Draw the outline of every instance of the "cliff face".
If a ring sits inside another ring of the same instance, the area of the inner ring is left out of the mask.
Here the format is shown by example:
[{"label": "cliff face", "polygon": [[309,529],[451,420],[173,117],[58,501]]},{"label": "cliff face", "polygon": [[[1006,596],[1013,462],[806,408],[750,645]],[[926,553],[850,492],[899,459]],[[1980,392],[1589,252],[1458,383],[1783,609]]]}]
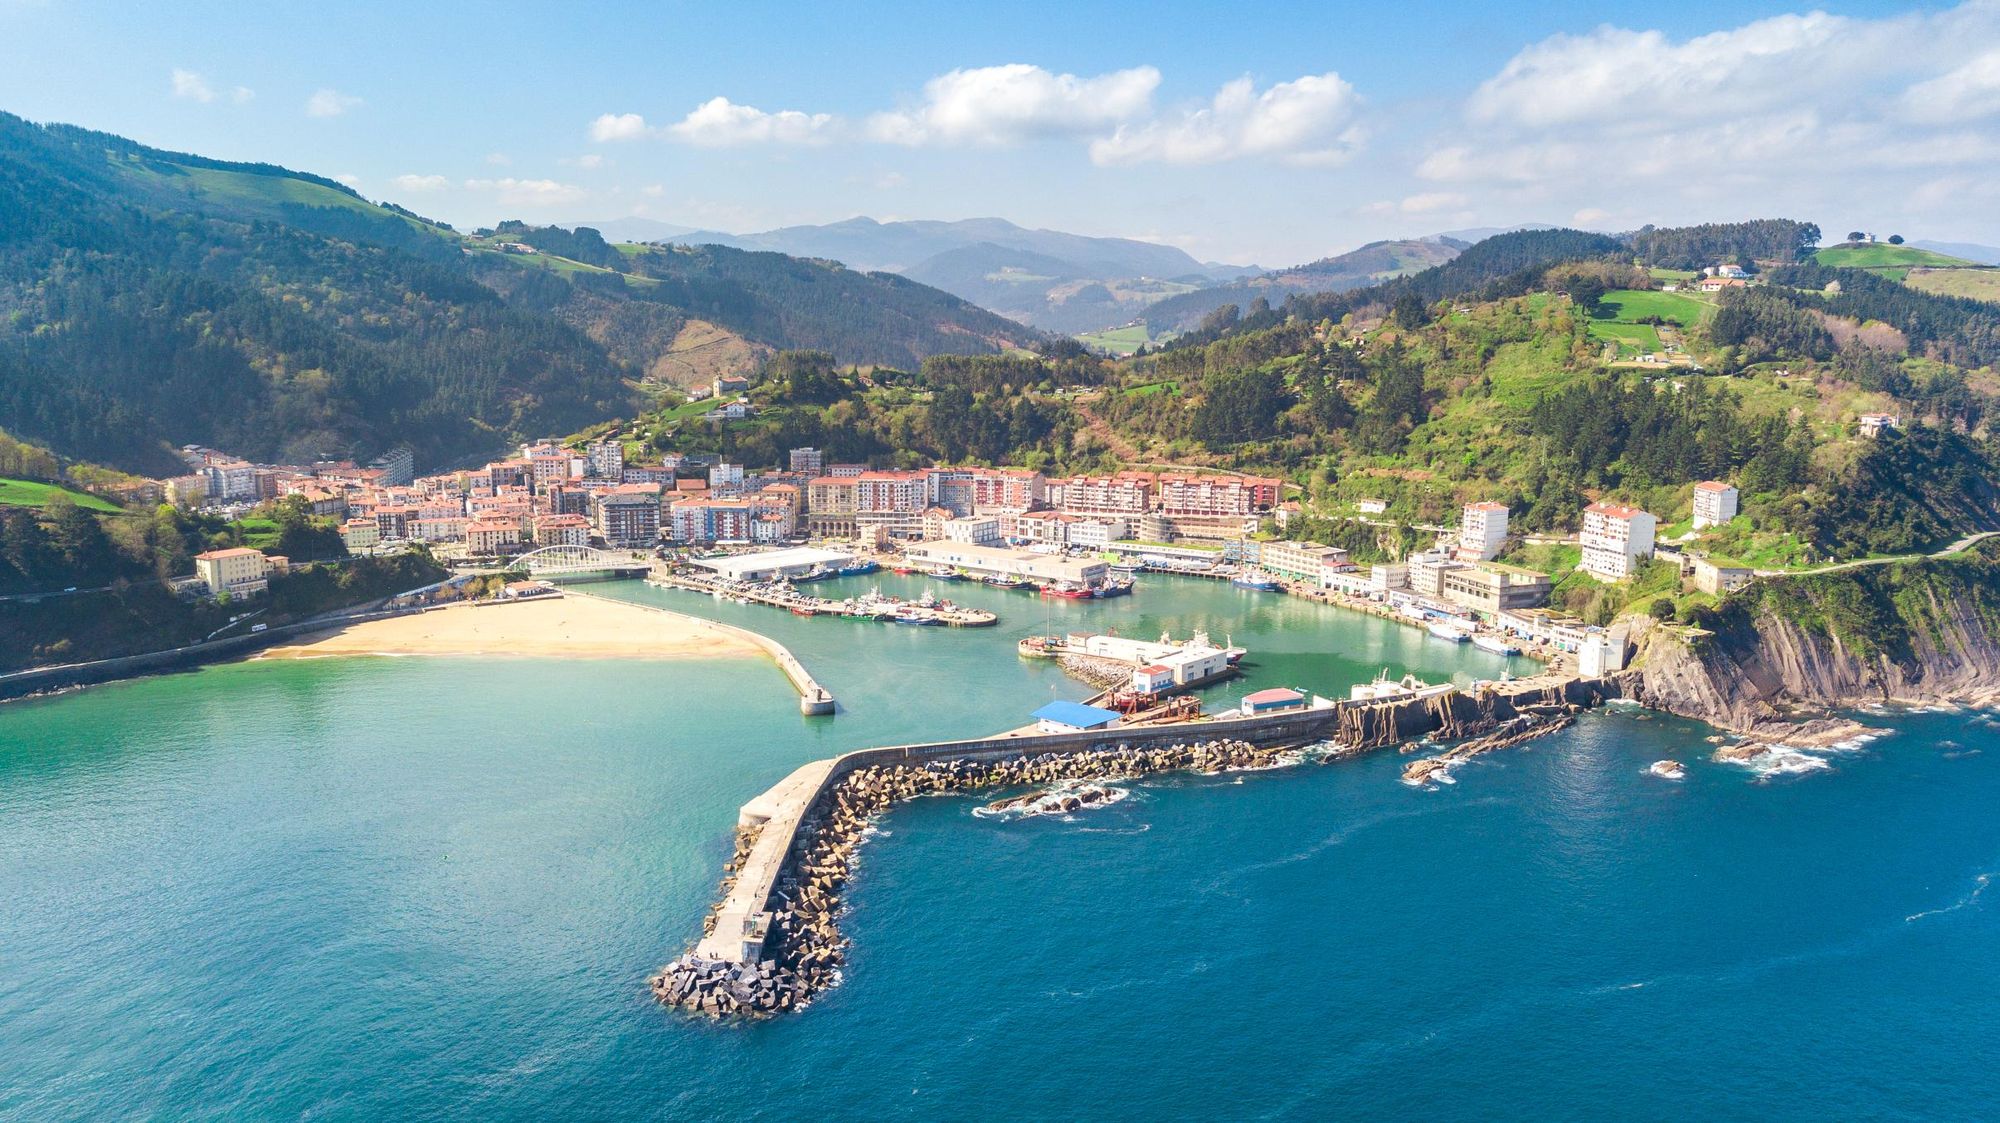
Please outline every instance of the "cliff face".
[{"label": "cliff face", "polygon": [[1711,622],[1713,635],[1690,640],[1664,627],[1642,627],[1627,690],[1649,705],[1740,731],[1805,710],[1882,701],[1982,701],[2000,697],[2000,547],[1990,542],[1961,556],[1792,578],[1765,579],[1727,600]]}]

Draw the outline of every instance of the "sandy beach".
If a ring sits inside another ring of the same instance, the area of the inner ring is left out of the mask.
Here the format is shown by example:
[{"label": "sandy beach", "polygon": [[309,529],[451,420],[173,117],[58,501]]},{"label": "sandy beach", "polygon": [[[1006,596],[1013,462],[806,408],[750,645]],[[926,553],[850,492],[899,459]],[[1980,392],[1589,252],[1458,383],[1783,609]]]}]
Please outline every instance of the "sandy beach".
[{"label": "sandy beach", "polygon": [[460,605],[413,615],[359,624],[295,644],[268,649],[261,658],[304,658],[353,655],[505,655],[582,658],[601,657],[673,658],[757,656],[763,653],[755,645],[733,634],[688,617],[587,597],[550,598],[483,605]]}]

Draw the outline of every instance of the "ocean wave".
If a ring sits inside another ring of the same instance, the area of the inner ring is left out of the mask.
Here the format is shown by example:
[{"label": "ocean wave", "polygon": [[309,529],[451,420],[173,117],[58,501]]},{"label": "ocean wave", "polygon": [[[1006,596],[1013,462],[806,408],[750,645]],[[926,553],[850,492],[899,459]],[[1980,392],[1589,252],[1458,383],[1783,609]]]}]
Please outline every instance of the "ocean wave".
[{"label": "ocean wave", "polygon": [[1970,891],[1953,903],[1942,907],[1921,911],[1905,918],[1905,923],[1912,923],[1926,918],[1950,914],[1977,905],[1985,891],[1990,886],[1995,875],[1991,873],[1981,873],[1974,878],[1974,886]]},{"label": "ocean wave", "polygon": [[[973,809],[972,814],[977,817],[1011,820],[1045,816],[1058,816],[1065,822],[1074,822],[1074,812],[1102,809],[1122,801],[1131,795],[1130,789],[1105,785],[1090,781],[1063,779],[1035,794],[1003,800]],[[1086,798],[1097,793],[1103,793],[1097,798]]]}]

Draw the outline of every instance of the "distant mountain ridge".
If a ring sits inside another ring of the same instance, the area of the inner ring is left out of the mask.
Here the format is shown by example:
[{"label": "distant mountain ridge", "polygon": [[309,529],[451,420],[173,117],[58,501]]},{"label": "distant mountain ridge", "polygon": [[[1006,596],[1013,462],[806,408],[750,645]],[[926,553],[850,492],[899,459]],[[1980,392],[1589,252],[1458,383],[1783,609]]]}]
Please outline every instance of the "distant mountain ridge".
[{"label": "distant mountain ridge", "polygon": [[1129,320],[1154,301],[1258,271],[1253,267],[1201,262],[1177,247],[1132,238],[1091,236],[1046,229],[1029,229],[1000,218],[880,221],[860,216],[835,223],[793,226],[746,234],[682,228],[643,218],[591,224],[612,239],[720,246],[838,262],[858,271],[895,273],[932,285],[1017,321],[1064,333],[1090,330]]},{"label": "distant mountain ridge", "polygon": [[1425,238],[1375,241],[1348,252],[1298,266],[1265,273],[1167,298],[1146,309],[1144,317],[1153,335],[1186,330],[1201,322],[1210,313],[1232,303],[1242,308],[1261,298],[1276,306],[1291,294],[1343,292],[1410,275],[1450,261],[1471,244],[1448,236],[1433,236]]},{"label": "distant mountain ridge", "polygon": [[[595,236],[508,223],[504,237],[468,236],[391,204],[373,204],[337,181],[266,164],[236,163],[151,148],[121,137],[66,125],[43,126],[0,112],[0,429],[69,457],[150,473],[175,470],[174,446],[199,442],[265,460],[308,460],[329,455],[369,456],[407,442],[425,464],[487,455],[520,438],[574,431],[642,405],[645,386],[749,368],[774,349],[821,348],[842,361],[914,367],[934,353],[986,354],[1039,343],[1040,333],[915,281],[772,254],[718,248],[621,253]],[[548,249],[519,253],[518,243],[538,241]]]}]

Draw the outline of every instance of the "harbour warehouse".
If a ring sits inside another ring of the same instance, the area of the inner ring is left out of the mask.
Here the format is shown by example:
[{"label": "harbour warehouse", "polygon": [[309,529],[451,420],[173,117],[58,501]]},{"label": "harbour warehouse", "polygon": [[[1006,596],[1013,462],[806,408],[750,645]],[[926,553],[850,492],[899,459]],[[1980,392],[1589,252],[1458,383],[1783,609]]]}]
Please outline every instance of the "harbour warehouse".
[{"label": "harbour warehouse", "polygon": [[911,562],[927,566],[948,566],[980,577],[993,576],[1026,579],[1040,583],[1057,582],[1082,587],[1095,587],[1103,584],[1109,576],[1109,565],[1102,560],[1069,558],[1026,550],[943,541],[911,543],[904,548],[904,557]]}]

